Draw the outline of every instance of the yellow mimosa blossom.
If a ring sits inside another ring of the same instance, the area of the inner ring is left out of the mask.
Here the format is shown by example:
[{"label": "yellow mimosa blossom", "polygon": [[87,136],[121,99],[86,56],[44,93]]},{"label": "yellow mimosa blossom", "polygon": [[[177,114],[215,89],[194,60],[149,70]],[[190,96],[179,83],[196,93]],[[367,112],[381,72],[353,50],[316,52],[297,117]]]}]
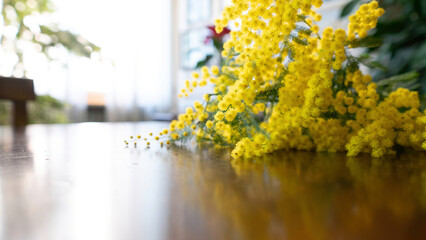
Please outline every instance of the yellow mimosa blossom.
[{"label": "yellow mimosa blossom", "polygon": [[369,30],[375,27],[378,19],[385,11],[374,1],[364,4],[350,17],[347,30],[328,27],[321,31],[316,22],[321,21],[321,16],[314,10],[322,5],[322,0],[232,0],[230,5],[225,8],[220,19],[215,20],[216,31],[221,32],[230,22],[236,26],[236,30],[231,31],[230,38],[224,45],[223,55],[226,64],[220,68],[216,66],[201,68],[201,74],[197,72],[192,74],[192,81],[185,81],[185,87],[179,96],[186,96],[195,87],[212,84],[213,93],[204,95],[204,103],[196,102],[175,120],[171,122],[169,130],[162,133],[170,135],[172,141],[179,141],[195,135],[198,141],[211,141],[215,144],[234,147],[231,153],[233,158],[249,158],[280,150],[293,149],[335,152],[345,150],[350,157],[362,153],[369,153],[374,157],[395,153],[395,145],[418,150],[426,149],[426,112],[421,112],[418,93],[401,88],[387,95],[382,93],[378,84],[372,81],[372,77],[359,69],[357,57],[350,54],[349,48],[367,36]]}]

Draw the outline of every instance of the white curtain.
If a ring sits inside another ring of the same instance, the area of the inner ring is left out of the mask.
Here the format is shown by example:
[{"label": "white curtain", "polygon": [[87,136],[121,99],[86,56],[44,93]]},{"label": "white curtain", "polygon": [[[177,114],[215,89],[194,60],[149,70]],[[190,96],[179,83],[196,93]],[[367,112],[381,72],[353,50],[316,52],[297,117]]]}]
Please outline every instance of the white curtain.
[{"label": "white curtain", "polygon": [[[147,1],[125,0],[118,1],[114,0],[55,0],[59,10],[56,15],[65,23],[67,28],[72,28],[102,47],[102,63],[88,60],[74,60],[70,62],[69,77],[70,87],[95,92],[104,92],[106,96],[108,115],[108,121],[127,121],[147,119],[152,112],[166,112],[170,110],[171,92],[171,37],[170,0]],[[78,102],[77,98],[72,100]]]}]

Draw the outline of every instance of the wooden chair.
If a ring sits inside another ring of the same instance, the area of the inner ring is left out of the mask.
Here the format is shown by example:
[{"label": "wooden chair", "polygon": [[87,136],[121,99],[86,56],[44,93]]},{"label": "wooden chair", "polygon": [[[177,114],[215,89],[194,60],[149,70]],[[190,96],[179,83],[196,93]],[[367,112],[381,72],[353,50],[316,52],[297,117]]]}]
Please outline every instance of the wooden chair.
[{"label": "wooden chair", "polygon": [[4,77],[0,77],[0,99],[12,100],[13,104],[13,123],[12,121],[14,127],[20,127],[25,126],[28,122],[28,115],[27,111],[26,102],[30,100],[35,100],[35,97],[33,80],[18,78]]}]

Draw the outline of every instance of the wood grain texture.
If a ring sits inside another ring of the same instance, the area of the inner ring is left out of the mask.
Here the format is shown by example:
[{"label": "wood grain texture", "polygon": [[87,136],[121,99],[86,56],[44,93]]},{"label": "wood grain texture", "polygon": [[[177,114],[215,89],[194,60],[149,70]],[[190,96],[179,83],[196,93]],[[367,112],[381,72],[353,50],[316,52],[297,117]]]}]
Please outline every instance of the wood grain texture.
[{"label": "wood grain texture", "polygon": [[0,239],[10,240],[99,239],[316,239],[426,239],[426,154],[419,152],[405,152],[398,156],[391,156],[381,159],[372,159],[367,155],[349,159],[342,153],[280,152],[250,160],[230,160],[228,149],[219,149],[206,145],[189,144],[162,148],[154,142],[149,149],[142,145],[136,147],[125,147],[123,140],[131,135],[141,134],[158,131],[166,127],[167,123],[148,122],[144,123],[92,123],[61,125],[30,125],[25,130],[16,131],[8,127],[0,127]]}]

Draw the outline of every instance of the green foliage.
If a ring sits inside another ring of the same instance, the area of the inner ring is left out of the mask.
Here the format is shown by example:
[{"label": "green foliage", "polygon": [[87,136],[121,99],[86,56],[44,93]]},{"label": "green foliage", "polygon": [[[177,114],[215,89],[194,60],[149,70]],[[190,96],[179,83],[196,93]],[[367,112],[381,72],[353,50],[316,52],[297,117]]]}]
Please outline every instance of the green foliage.
[{"label": "green foliage", "polygon": [[[377,62],[379,62],[386,66],[386,72],[381,69],[373,70],[373,77],[375,81],[380,82],[380,79],[387,79],[393,76],[415,71],[419,73],[418,79],[418,83],[414,84],[409,81],[403,81],[398,86],[406,86],[411,88],[420,86],[418,89],[423,96],[426,92],[426,1],[422,0],[379,0],[379,4],[386,12],[379,20],[375,30],[371,35],[371,39],[363,40],[368,42],[372,39],[382,39],[383,43],[382,46],[370,45],[365,42],[358,42],[354,45],[363,45],[368,48],[366,52],[376,55]],[[347,15],[352,12],[355,6],[368,1],[352,0],[342,9],[341,16]],[[393,88],[398,85],[393,84]]]},{"label": "green foliage", "polygon": [[419,75],[417,72],[410,72],[403,74],[394,76],[386,79],[382,79],[381,81],[376,84],[379,86],[388,86],[394,84],[408,81],[417,79]]},{"label": "green foliage", "polygon": [[350,14],[361,1],[359,0],[353,0],[349,2],[343,7],[343,8],[341,12],[340,17],[344,17]]},{"label": "green foliage", "polygon": [[294,43],[295,43],[306,46],[308,45],[308,43],[307,39],[300,39],[299,37],[292,35],[290,35],[290,37]]},{"label": "green foliage", "polygon": [[[245,118],[244,122],[248,122],[248,126],[255,129],[255,132],[260,133],[267,137],[267,138],[271,138],[270,137],[269,133],[264,130],[260,125],[260,124],[262,121],[262,119],[257,116],[254,112],[253,113],[250,107],[249,107],[245,104],[246,105],[246,109],[245,113],[240,113],[238,114],[240,118]],[[248,134],[249,137],[251,137],[251,134]]]},{"label": "green foliage", "polygon": [[272,86],[267,88],[262,91],[258,92],[255,99],[256,102],[266,102],[277,103],[279,100],[279,90],[282,86],[281,82],[276,84],[272,85]]},{"label": "green foliage", "polygon": [[[209,36],[208,36],[206,40],[211,41],[215,51],[214,55],[216,55],[219,59],[218,65],[221,66],[225,65],[225,60],[221,54],[221,53],[224,49],[223,44],[224,46],[224,36],[228,34],[229,33],[223,33],[219,34],[213,29],[215,28],[211,26],[207,27],[209,28],[211,32]],[[213,55],[209,54],[204,58],[199,61],[198,61],[194,69],[198,69],[209,64],[213,58]]]},{"label": "green foliage", "polygon": [[10,123],[11,119],[11,110],[12,110],[11,106],[11,102],[9,101],[1,100],[0,103],[0,125],[7,125]]},{"label": "green foliage", "polygon": [[198,63],[197,61],[196,67],[197,69],[202,67],[203,66],[207,65],[208,62],[212,59],[213,55],[208,54],[210,55],[206,55],[205,59],[201,60]]},{"label": "green foliage", "polygon": [[287,51],[287,56],[290,61],[294,61],[295,52],[295,48],[294,47],[290,41],[284,41],[283,49]]},{"label": "green foliage", "polygon": [[418,81],[419,73],[412,71],[414,72],[410,72],[398,75],[388,78],[380,80],[377,84],[380,92],[385,96],[389,95],[391,92],[401,87],[404,88],[411,90],[417,90],[419,89],[421,85]]},{"label": "green foliage", "polygon": [[66,104],[48,95],[41,95],[36,98],[35,102],[30,102],[28,107],[29,113],[29,123],[33,124],[46,123],[44,124],[57,123],[66,123],[69,121],[66,112],[66,108],[67,108]]},{"label": "green foliage", "polygon": [[4,0],[2,7],[2,16],[4,20],[4,27],[9,26],[13,26],[17,27],[17,34],[13,37],[1,36],[1,44],[4,48],[7,45],[12,47],[18,58],[18,62],[15,67],[23,63],[24,54],[21,42],[28,42],[33,44],[34,48],[39,50],[42,53],[50,60],[52,60],[51,56],[49,56],[49,49],[53,47],[63,46],[69,51],[75,54],[86,57],[90,57],[92,53],[101,50],[98,46],[90,42],[80,35],[75,34],[65,30],[61,30],[56,23],[52,22],[46,24],[38,22],[34,16],[41,15],[47,15],[54,11],[52,0],[34,0],[30,1],[24,0]]},{"label": "green foliage", "polygon": [[44,45],[47,47],[54,47],[58,44],[60,44],[70,51],[80,56],[83,56],[89,58],[91,57],[92,52],[96,52],[100,51],[100,47],[84,39],[81,35],[77,35],[72,33],[68,31],[59,30],[56,25],[49,26],[45,26],[41,25],[40,27],[41,33],[45,34],[49,36],[53,39],[57,39],[57,41]]},{"label": "green foliage", "polygon": [[359,61],[356,57],[350,56],[352,55],[347,54],[347,61],[346,66],[349,72],[353,73],[354,72],[358,70],[359,68]]},{"label": "green foliage", "polygon": [[362,64],[372,69],[378,69],[382,71],[387,71],[388,69],[380,63],[378,61],[372,60],[370,55],[365,53],[357,57],[350,56],[352,57],[354,62],[355,60],[358,64]]},{"label": "green foliage", "polygon": [[[66,104],[48,95],[40,95],[42,96],[37,96],[36,101],[28,103],[29,121],[30,124],[44,124],[61,123],[65,123],[69,122],[66,112],[67,108]],[[11,101],[0,101],[0,125],[7,125],[11,123],[12,105]]]},{"label": "green foliage", "polygon": [[372,48],[380,46],[383,44],[383,40],[382,39],[370,36],[368,36],[366,37],[361,39],[357,38],[353,40],[348,42],[349,43],[351,48]]},{"label": "green foliage", "polygon": [[297,25],[296,27],[296,31],[299,33],[304,33],[302,34],[308,35],[312,34],[312,32],[310,28],[305,26]]}]

